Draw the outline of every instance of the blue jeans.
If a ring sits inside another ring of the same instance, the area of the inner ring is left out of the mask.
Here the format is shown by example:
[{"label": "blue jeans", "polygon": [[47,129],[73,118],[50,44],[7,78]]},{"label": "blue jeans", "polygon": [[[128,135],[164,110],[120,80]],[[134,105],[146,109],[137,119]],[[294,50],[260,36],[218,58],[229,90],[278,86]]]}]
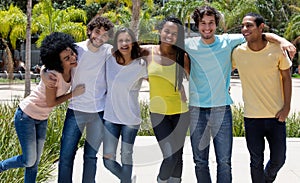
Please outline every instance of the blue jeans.
[{"label": "blue jeans", "polygon": [[[248,150],[250,154],[250,159],[251,177],[253,183],[258,183],[273,182],[275,179],[278,172],[285,162],[286,156],[286,122],[280,122],[274,118],[244,118],[245,130],[245,134],[247,145]],[[264,170],[264,164],[265,136],[268,142],[270,150],[270,158]]]},{"label": "blue jeans", "polygon": [[164,158],[160,167],[159,175],[158,176],[160,180],[167,180],[171,177],[181,179],[183,164],[182,156],[183,152],[183,148],[188,127],[190,122],[189,118],[190,116],[189,112],[171,115],[166,115],[155,113],[151,113],[150,118],[151,116],[151,121],[156,138],[158,142]]},{"label": "blue jeans", "polygon": [[22,150],[22,155],[18,155],[2,161],[0,163],[0,172],[13,168],[21,168],[25,167],[25,171],[24,182],[27,183],[35,183],[36,181],[38,166],[43,149],[46,136],[47,128],[47,120],[36,120],[30,117],[26,114],[25,114],[19,107],[15,113],[14,120],[15,127],[19,140]]},{"label": "blue jeans", "polygon": [[94,183],[95,181],[96,170],[97,160],[97,156],[98,151],[103,139],[103,112],[93,113],[89,113],[77,111],[68,108],[62,134],[60,154],[59,162],[58,183],[71,183],[72,179],[73,167],[75,155],[78,148],[78,144],[84,130],[86,127],[86,138],[84,146],[84,159],[83,170],[82,183]]},{"label": "blue jeans", "polygon": [[232,182],[231,166],[232,146],[233,137],[232,132],[232,115],[230,106],[226,106],[207,108],[196,107],[190,106],[191,120],[190,130],[191,138],[191,143],[193,152],[193,156],[195,165],[195,169],[197,181],[203,183],[211,183],[211,178],[209,170],[209,156],[210,138],[212,138],[216,156],[217,166],[217,183],[228,183]]},{"label": "blue jeans", "polygon": [[[133,162],[132,158],[134,142],[140,125],[127,125],[117,124],[107,121],[104,122],[105,129],[105,133],[103,147],[103,156],[104,166],[120,179],[122,183],[131,183],[131,179]],[[121,147],[121,165],[116,160],[116,152],[120,136],[122,136]]]}]

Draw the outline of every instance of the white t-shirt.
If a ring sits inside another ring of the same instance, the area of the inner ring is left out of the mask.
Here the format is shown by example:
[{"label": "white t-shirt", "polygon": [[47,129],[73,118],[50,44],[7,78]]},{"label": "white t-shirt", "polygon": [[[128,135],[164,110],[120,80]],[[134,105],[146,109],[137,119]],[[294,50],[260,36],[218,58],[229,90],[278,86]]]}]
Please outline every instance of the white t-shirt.
[{"label": "white t-shirt", "polygon": [[130,64],[124,66],[117,63],[115,57],[111,56],[106,64],[107,85],[108,89],[106,101],[105,106],[104,119],[110,122],[118,124],[131,125],[137,125],[141,123],[140,110],[139,102],[138,97],[141,86],[143,79],[147,77],[147,66],[145,61],[140,59],[133,60]]},{"label": "white t-shirt", "polygon": [[69,108],[78,111],[91,113],[103,111],[105,103],[106,91],[107,88],[105,78],[105,63],[107,59],[111,54],[111,50],[112,46],[108,44],[103,44],[96,53],[89,50],[87,46],[88,40],[81,42],[77,43],[78,47],[77,49],[78,53],[78,64],[76,68],[72,69],[72,86],[74,87],[80,84],[85,84],[85,93],[79,96],[70,99]]}]

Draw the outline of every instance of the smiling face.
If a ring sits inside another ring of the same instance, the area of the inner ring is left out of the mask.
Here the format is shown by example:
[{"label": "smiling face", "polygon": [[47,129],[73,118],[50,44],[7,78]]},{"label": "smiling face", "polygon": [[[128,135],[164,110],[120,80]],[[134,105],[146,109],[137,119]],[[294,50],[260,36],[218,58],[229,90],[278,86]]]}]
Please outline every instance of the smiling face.
[{"label": "smiling face", "polygon": [[255,17],[251,16],[246,16],[243,18],[241,32],[245,38],[247,42],[254,42],[261,39],[262,38],[262,34],[264,26],[264,23],[262,23],[258,26],[257,26],[255,21]]},{"label": "smiling face", "polygon": [[65,69],[63,70],[67,70],[77,66],[77,56],[75,52],[69,47],[66,48],[66,49],[61,52],[60,52],[59,56],[62,63],[63,68]]},{"label": "smiling face", "polygon": [[109,35],[108,31],[105,30],[104,27],[100,27],[102,28],[94,28],[90,33],[90,41],[93,47],[98,48],[104,43],[108,41],[109,39]]},{"label": "smiling face", "polygon": [[175,45],[177,40],[178,32],[178,27],[175,23],[168,21],[163,25],[162,31],[161,29],[160,33],[161,43],[165,43],[171,45]]},{"label": "smiling face", "polygon": [[132,47],[133,45],[131,35],[130,37],[129,33],[125,32],[122,32],[118,35],[117,40],[117,45],[118,49],[123,56],[127,55],[131,55]]},{"label": "smiling face", "polygon": [[202,19],[199,22],[198,28],[203,42],[207,44],[209,44],[213,43],[215,39],[214,35],[216,31],[217,26],[216,25],[215,16],[212,16],[204,15]]}]

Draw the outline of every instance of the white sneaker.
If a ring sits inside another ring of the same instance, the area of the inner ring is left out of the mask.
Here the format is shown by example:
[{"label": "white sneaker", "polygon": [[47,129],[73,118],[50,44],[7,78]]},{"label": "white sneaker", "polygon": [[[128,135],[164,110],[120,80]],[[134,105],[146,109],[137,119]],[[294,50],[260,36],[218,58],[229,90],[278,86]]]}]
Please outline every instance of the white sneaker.
[{"label": "white sneaker", "polygon": [[137,176],[136,175],[133,171],[132,174],[131,179],[131,183],[136,183]]}]

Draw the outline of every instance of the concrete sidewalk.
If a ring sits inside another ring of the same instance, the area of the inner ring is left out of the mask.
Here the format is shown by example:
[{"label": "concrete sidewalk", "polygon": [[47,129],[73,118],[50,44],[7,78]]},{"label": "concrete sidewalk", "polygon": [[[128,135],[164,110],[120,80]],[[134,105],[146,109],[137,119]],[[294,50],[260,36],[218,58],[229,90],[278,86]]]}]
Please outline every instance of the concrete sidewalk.
[{"label": "concrete sidewalk", "polygon": [[[137,177],[137,183],[154,183],[159,170],[160,164],[162,160],[162,156],[156,141],[155,137],[138,136],[134,148],[134,171]],[[300,138],[289,138],[287,141],[287,156],[286,163],[280,171],[276,180],[275,183],[300,183],[300,158],[299,154],[300,150]],[[250,160],[244,137],[235,137],[233,144],[232,167],[233,183],[251,183],[250,172],[250,166],[249,168]],[[194,165],[192,157],[192,153],[190,140],[187,136],[185,144],[183,160],[184,164],[182,180],[183,183],[197,183],[194,171]],[[104,167],[102,161],[102,148],[100,148],[98,156],[98,168],[96,178],[96,183],[117,183],[120,181]],[[79,149],[76,155],[73,176],[73,183],[80,183],[82,177],[83,153],[82,149]],[[216,162],[213,150],[213,146],[211,146],[209,164],[210,164],[211,174],[213,182],[216,182]],[[265,155],[265,160],[268,160],[269,153],[268,148],[266,148]],[[55,183],[57,178],[55,175],[55,179],[48,183]]]}]

